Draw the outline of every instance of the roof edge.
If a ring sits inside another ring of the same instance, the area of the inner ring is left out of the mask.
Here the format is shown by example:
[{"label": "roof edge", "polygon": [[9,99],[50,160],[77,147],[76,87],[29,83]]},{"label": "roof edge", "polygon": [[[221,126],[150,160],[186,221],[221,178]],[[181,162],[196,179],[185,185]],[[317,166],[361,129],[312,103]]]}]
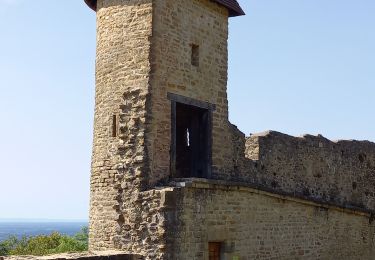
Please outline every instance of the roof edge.
[{"label": "roof edge", "polygon": [[227,8],[229,12],[229,17],[233,17],[245,15],[245,13],[239,4],[237,0],[210,0],[215,2]]},{"label": "roof edge", "polygon": [[97,0],[84,0],[87,5],[93,10],[96,11],[97,7]]},{"label": "roof edge", "polygon": [[[229,16],[232,17],[245,15],[245,13],[237,1],[238,0],[210,0],[222,5],[227,8],[229,12]],[[93,10],[96,11],[97,7],[97,0],[84,0],[87,5]]]}]

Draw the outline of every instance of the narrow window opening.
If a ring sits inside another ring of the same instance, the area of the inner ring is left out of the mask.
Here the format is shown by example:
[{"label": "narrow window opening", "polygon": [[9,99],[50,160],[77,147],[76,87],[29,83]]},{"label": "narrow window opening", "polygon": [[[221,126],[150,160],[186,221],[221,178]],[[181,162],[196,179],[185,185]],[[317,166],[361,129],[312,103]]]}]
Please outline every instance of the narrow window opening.
[{"label": "narrow window opening", "polygon": [[194,44],[190,45],[192,46],[191,57],[191,64],[194,66],[198,67],[199,65],[199,45]]},{"label": "narrow window opening", "polygon": [[219,242],[209,242],[209,260],[220,260],[221,258],[222,244]]},{"label": "narrow window opening", "polygon": [[113,115],[112,120],[112,137],[117,137],[118,135],[118,119],[117,115]]}]

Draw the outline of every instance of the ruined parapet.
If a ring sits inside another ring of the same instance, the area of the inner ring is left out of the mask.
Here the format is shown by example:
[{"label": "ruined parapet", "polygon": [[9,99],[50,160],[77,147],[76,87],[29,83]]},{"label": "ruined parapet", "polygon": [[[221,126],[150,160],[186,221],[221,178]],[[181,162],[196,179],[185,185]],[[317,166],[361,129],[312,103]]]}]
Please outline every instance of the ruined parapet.
[{"label": "ruined parapet", "polygon": [[246,156],[256,164],[257,172],[254,176],[249,177],[255,184],[277,192],[281,192],[343,206],[353,208],[375,211],[375,144],[367,141],[331,141],[321,136],[306,135],[302,137],[295,137],[272,131],[250,136],[246,141]]}]

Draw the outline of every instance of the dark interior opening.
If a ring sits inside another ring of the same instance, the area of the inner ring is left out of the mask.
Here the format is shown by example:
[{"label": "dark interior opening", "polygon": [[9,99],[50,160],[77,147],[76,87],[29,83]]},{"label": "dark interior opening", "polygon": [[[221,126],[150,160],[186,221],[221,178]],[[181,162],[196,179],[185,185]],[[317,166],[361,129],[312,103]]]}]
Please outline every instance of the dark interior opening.
[{"label": "dark interior opening", "polygon": [[112,137],[117,137],[118,133],[117,134],[118,130],[117,132],[118,122],[117,115],[113,115],[112,120]]},{"label": "dark interior opening", "polygon": [[175,161],[175,178],[187,178],[191,177],[204,178],[208,178],[210,163],[210,122],[209,110],[194,106],[180,103],[176,103],[175,124],[176,124],[175,139],[175,150],[176,154]]}]

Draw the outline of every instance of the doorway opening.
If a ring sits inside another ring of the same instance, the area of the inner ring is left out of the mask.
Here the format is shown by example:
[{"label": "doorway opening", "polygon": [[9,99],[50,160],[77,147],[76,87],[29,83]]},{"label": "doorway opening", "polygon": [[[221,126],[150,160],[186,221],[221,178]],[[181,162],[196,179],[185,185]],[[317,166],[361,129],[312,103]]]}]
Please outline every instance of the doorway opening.
[{"label": "doorway opening", "polygon": [[211,175],[211,167],[212,161],[211,157],[212,135],[212,112],[210,104],[189,99],[181,96],[173,95],[174,99],[172,101],[172,131],[171,164],[171,169],[172,177],[177,178],[209,178]]}]

